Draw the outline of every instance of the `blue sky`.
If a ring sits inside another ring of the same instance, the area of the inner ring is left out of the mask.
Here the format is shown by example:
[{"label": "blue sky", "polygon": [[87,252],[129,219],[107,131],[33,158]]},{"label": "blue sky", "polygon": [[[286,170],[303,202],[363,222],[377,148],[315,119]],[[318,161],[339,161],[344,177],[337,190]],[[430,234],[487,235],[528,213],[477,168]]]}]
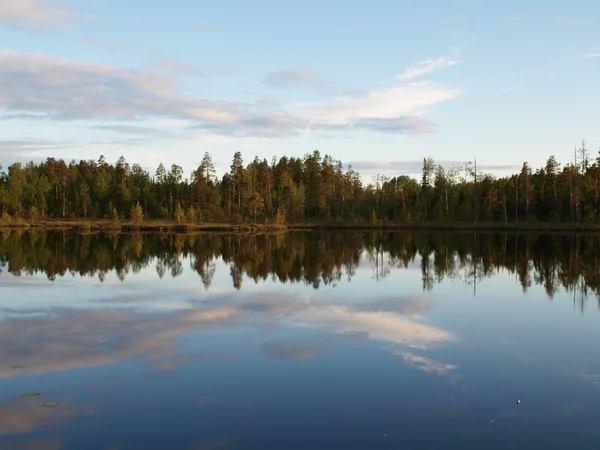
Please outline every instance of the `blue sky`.
[{"label": "blue sky", "polygon": [[234,152],[240,150],[248,163],[253,157],[300,156],[317,148],[369,175],[418,172],[423,157],[430,156],[445,165],[477,158],[480,169],[500,174],[517,169],[526,160],[536,168],[552,153],[565,164],[584,138],[594,158],[600,146],[597,123],[600,112],[600,2],[595,0],[509,1],[462,0],[294,2],[223,0],[217,2],[113,0],[13,0],[0,3],[0,161],[5,166],[15,161],[39,160],[51,156],[69,159],[97,159],[102,153],[112,162],[122,155],[154,172],[159,162],[181,164],[187,172],[196,167],[205,151],[210,151],[220,173],[227,170]]}]

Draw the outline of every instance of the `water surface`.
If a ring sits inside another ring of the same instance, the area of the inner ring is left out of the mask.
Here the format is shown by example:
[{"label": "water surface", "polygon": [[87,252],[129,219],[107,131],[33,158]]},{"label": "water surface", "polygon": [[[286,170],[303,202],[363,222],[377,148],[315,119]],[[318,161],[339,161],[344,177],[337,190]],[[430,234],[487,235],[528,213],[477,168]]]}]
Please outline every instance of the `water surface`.
[{"label": "water surface", "polygon": [[[0,449],[407,449],[600,449],[600,357],[600,315],[598,309],[600,242],[599,236],[430,233],[293,233],[255,236],[226,234],[180,235],[77,234],[66,232],[13,232],[0,233]],[[39,406],[43,402],[61,403],[53,409]],[[39,397],[20,397],[28,393],[41,393]]]}]

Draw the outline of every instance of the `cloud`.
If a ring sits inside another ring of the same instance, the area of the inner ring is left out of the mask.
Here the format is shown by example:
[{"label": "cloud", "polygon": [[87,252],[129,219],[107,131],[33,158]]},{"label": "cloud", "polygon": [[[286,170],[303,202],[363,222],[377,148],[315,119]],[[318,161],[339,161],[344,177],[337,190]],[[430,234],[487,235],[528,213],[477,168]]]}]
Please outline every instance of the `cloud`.
[{"label": "cloud", "polygon": [[122,69],[107,65],[82,62],[42,55],[17,53],[9,50],[0,50],[0,65],[3,69],[0,73],[0,106],[14,113],[35,113],[62,120],[85,119],[138,119],[144,117],[166,116],[212,122],[232,123],[239,119],[239,105],[194,98],[179,93],[177,79],[168,75],[148,75],[139,71]]},{"label": "cloud", "polygon": [[77,19],[76,15],[66,10],[52,6],[48,2],[41,0],[4,0],[0,2],[0,25],[4,24],[14,29],[38,30],[49,27],[65,27]]},{"label": "cloud", "polygon": [[[0,105],[7,113],[3,119],[49,119],[61,121],[85,120],[90,121],[137,121],[164,118],[190,121],[195,129],[231,137],[260,137],[279,138],[312,133],[331,132],[366,131],[401,134],[432,132],[436,126],[421,116],[424,110],[458,96],[458,90],[449,89],[427,82],[396,84],[390,87],[303,104],[278,105],[266,102],[245,103],[220,101],[193,97],[183,93],[179,78],[174,72],[198,70],[164,58],[158,61],[158,66],[170,70],[150,73],[102,64],[89,63],[42,55],[17,53],[9,50],[0,50]],[[315,80],[306,74],[286,79],[280,74],[269,79],[271,83],[290,86],[301,81],[310,83]]]},{"label": "cloud", "polygon": [[582,55],[581,58],[586,59],[600,58],[600,52],[596,52],[594,53],[590,53]]},{"label": "cloud", "polygon": [[133,135],[153,136],[157,137],[164,136],[162,137],[169,136],[169,133],[159,129],[155,128],[141,126],[121,125],[101,125],[95,127],[95,128],[107,131],[111,131],[124,134]]},{"label": "cloud", "polygon": [[383,129],[389,132],[394,131],[400,133],[425,129],[429,130],[431,126],[424,126],[424,122],[416,121],[418,112],[424,108],[455,98],[458,94],[458,90],[448,90],[427,82],[421,82],[389,87],[369,92],[359,96],[350,96],[338,97],[332,102],[314,104],[298,105],[291,110],[298,116],[310,122],[316,129],[325,129],[329,127],[341,129],[346,128],[364,128],[379,131]]},{"label": "cloud", "polygon": [[402,80],[411,79],[417,77],[436,71],[454,66],[460,63],[460,61],[443,57],[435,59],[430,58],[419,62],[408,68],[401,74],[396,77]]},{"label": "cloud", "polygon": [[6,151],[31,151],[50,150],[65,147],[65,141],[58,141],[46,139],[7,139],[5,140],[0,140],[0,152],[3,153]]},{"label": "cloud", "polygon": [[200,31],[207,32],[211,31],[213,28],[211,25],[203,23],[199,23],[198,25],[197,23],[197,27]]},{"label": "cloud", "polygon": [[[356,170],[365,173],[384,173],[396,175],[408,175],[420,173],[422,170],[423,161],[422,160],[388,161],[371,161],[367,160],[351,161],[348,163]],[[477,167],[478,171],[488,171],[492,172],[511,171],[520,169],[521,165],[506,165],[484,164],[478,163]],[[434,161],[436,165],[441,165],[446,169],[463,165],[465,161],[451,160]]]},{"label": "cloud", "polygon": [[45,161],[48,153],[64,149],[73,148],[77,145],[72,141],[59,141],[48,139],[5,139],[0,141],[0,161],[4,167],[16,162],[23,162],[24,160],[38,162]]},{"label": "cloud", "polygon": [[285,89],[296,88],[311,88],[322,90],[327,87],[325,81],[314,73],[304,69],[292,69],[267,73],[263,79],[263,84],[268,87]]},{"label": "cloud", "polygon": [[425,133],[435,131],[436,125],[430,121],[411,115],[392,118],[349,118],[346,123],[334,125],[318,124],[311,128],[315,130],[332,131],[338,131],[363,130],[383,133],[398,134]]}]

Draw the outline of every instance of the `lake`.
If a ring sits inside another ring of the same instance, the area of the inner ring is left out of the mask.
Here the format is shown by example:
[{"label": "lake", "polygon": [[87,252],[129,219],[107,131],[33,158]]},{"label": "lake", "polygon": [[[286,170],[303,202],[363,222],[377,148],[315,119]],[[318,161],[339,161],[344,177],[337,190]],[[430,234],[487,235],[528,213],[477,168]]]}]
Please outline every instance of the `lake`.
[{"label": "lake", "polygon": [[568,235],[443,233],[297,232],[267,235],[86,234],[37,230],[0,232],[0,449],[66,449],[196,449],[600,449],[600,310],[600,235]]}]

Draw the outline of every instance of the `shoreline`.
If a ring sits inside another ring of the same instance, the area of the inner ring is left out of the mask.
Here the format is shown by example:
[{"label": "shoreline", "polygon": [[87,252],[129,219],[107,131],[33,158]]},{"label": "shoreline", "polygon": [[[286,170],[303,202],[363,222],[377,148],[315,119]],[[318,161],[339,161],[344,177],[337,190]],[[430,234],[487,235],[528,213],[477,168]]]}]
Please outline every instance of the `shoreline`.
[{"label": "shoreline", "polygon": [[0,225],[0,230],[19,230],[32,229],[45,231],[54,230],[123,232],[237,232],[244,233],[292,231],[296,230],[367,231],[484,231],[505,232],[509,231],[518,232],[600,232],[600,224],[581,224],[577,225],[568,223],[553,224],[549,223],[512,223],[482,222],[475,225],[470,223],[406,222],[390,222],[375,224],[369,223],[341,222],[316,222],[296,223],[287,225],[265,224],[239,224],[223,223],[179,224],[168,221],[148,221],[136,226],[126,221],[116,226],[113,221],[101,220],[73,220],[69,221],[51,220],[32,224],[25,222],[19,222]]}]

